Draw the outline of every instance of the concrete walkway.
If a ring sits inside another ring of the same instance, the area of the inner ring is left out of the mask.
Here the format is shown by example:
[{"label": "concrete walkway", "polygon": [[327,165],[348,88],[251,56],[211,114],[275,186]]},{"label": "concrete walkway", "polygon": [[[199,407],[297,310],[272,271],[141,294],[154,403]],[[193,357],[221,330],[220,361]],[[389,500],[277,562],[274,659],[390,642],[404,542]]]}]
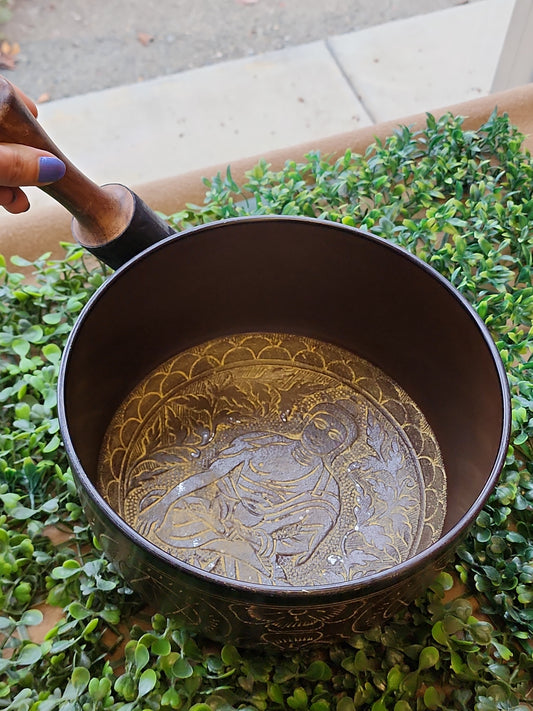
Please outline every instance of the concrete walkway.
[{"label": "concrete walkway", "polygon": [[[51,102],[40,106],[40,122],[67,156],[97,183],[120,182],[132,186],[217,164],[225,163],[385,121],[488,95],[513,7],[513,0],[483,0],[466,4],[271,53],[221,63],[152,80]],[[30,196],[34,204],[51,200],[37,190]]]}]

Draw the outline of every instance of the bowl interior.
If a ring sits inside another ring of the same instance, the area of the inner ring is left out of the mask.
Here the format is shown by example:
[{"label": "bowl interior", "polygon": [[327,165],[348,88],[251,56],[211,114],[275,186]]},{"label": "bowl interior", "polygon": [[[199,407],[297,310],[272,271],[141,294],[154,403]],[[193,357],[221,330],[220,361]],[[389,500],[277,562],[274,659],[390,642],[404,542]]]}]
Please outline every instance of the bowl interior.
[{"label": "bowl interior", "polygon": [[346,349],[376,366],[398,383],[419,406],[438,440],[447,476],[447,506],[442,535],[469,522],[494,483],[506,449],[508,410],[505,376],[494,345],[470,308],[445,281],[408,254],[365,233],[326,222],[294,218],[255,218],[216,223],[164,241],[125,267],[93,299],[75,327],[64,360],[60,386],[63,434],[79,478],[95,500],[98,458],[104,434],[115,411],[127,394],[155,367],[180,352],[219,337],[254,332],[283,333],[315,339]]}]

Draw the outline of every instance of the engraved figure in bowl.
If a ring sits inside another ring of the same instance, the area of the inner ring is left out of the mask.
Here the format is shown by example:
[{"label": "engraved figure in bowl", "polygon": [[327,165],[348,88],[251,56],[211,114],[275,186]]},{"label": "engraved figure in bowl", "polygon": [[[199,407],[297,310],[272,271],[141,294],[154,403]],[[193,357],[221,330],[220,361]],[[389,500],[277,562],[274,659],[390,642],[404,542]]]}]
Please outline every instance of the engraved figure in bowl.
[{"label": "engraved figure in bowl", "polygon": [[290,584],[283,568],[283,559],[289,557],[296,566],[310,559],[338,519],[340,512],[339,486],[332,472],[332,461],[354,442],[358,434],[353,414],[338,404],[323,403],[316,406],[306,415],[300,433],[287,435],[278,432],[250,431],[238,435],[203,468],[166,491],[153,489],[142,498],[135,526],[143,535],[187,562],[227,577],[248,581]]}]

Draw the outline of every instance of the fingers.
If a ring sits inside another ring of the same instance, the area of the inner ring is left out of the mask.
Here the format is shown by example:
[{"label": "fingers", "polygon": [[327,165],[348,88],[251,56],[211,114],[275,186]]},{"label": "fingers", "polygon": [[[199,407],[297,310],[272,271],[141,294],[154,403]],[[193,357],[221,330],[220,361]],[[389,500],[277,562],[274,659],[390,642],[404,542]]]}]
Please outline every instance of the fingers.
[{"label": "fingers", "polygon": [[27,211],[30,205],[27,197],[23,191],[19,188],[7,187],[0,187],[0,205],[4,207],[9,212],[13,214],[18,214]]},{"label": "fingers", "polygon": [[44,185],[60,179],[64,175],[66,168],[63,162],[45,151],[18,144],[0,144],[0,185],[7,187],[16,187],[32,185]]},{"label": "fingers", "polygon": [[21,145],[13,144],[0,144],[0,204],[10,213],[17,214],[26,211],[29,207],[29,202],[27,197],[20,187],[30,185],[46,185],[60,179],[64,175],[66,168],[64,162],[44,151]]},{"label": "fingers", "polygon": [[[44,185],[59,179],[64,175],[65,169],[63,162],[48,153],[24,146],[8,144],[0,144],[0,205],[13,214],[24,212],[29,208],[28,198],[19,186],[24,185]],[[37,119],[38,111],[36,105],[24,92],[14,86],[15,90],[33,116]]]}]

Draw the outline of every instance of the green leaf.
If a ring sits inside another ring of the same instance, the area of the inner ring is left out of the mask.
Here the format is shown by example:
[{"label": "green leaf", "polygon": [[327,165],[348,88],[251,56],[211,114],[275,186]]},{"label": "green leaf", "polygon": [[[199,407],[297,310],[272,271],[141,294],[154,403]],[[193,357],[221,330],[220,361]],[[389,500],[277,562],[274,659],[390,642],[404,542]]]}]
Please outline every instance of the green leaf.
[{"label": "green leaf", "polygon": [[325,699],[319,699],[310,705],[309,711],[330,711],[331,707],[330,703]]},{"label": "green leaf", "polygon": [[407,701],[403,700],[400,700],[395,703],[393,711],[413,711],[412,707],[411,706]]},{"label": "green leaf", "polygon": [[148,663],[150,658],[150,654],[148,649],[145,645],[138,643],[135,649],[134,657],[135,665],[139,670],[144,668]]},{"label": "green leaf", "polygon": [[221,651],[221,657],[223,662],[228,666],[238,666],[241,660],[241,656],[237,650],[233,645],[225,644]]},{"label": "green leaf", "polygon": [[43,503],[41,507],[41,510],[47,513],[52,513],[58,510],[59,506],[59,501],[57,497],[54,497]]},{"label": "green leaf", "polygon": [[439,620],[433,625],[432,630],[432,635],[434,640],[443,646],[447,646],[449,643],[449,637],[444,627],[444,624],[442,620]]},{"label": "green leaf", "polygon": [[399,689],[403,678],[403,674],[399,667],[395,666],[388,671],[387,676],[387,691],[393,691]]},{"label": "green leaf", "polygon": [[19,356],[22,358],[26,356],[30,349],[30,344],[27,340],[20,338],[13,340],[11,346],[12,350]]},{"label": "green leaf", "polygon": [[156,672],[152,669],[145,669],[142,673],[139,679],[138,686],[138,697],[141,698],[147,695],[155,686],[157,682],[157,677]]},{"label": "green leaf", "polygon": [[70,560],[65,562],[62,566],[58,566],[54,568],[51,573],[51,577],[57,580],[67,579],[80,574],[81,570],[79,564],[75,561]]},{"label": "green leaf", "polygon": [[332,675],[332,672],[329,666],[324,662],[320,660],[316,660],[311,663],[306,672],[304,676],[308,679],[312,681],[326,681],[330,679]]},{"label": "green leaf", "polygon": [[56,344],[52,343],[48,343],[43,346],[42,350],[43,354],[48,361],[55,365],[59,363],[62,353],[60,348]]},{"label": "green leaf", "polygon": [[10,515],[15,519],[22,520],[26,520],[32,517],[36,514],[36,510],[27,507],[22,505],[17,505],[10,511]]},{"label": "green leaf", "polygon": [[8,617],[2,616],[0,618],[0,630],[8,629],[8,628],[16,626],[16,622],[12,619]]},{"label": "green leaf", "polygon": [[15,266],[24,267],[32,266],[33,264],[32,262],[24,258],[17,255],[10,256],[10,260]]},{"label": "green leaf", "polygon": [[172,668],[172,673],[175,677],[183,679],[191,677],[193,673],[193,669],[191,665],[188,660],[182,657],[179,657],[174,664]]},{"label": "green leaf", "polygon": [[20,619],[20,624],[28,626],[33,626],[41,624],[44,618],[43,613],[39,610],[35,609],[25,610]]},{"label": "green leaf", "polygon": [[337,701],[336,711],[355,711],[355,705],[353,699],[346,696],[340,698],[338,702]]},{"label": "green leaf", "polygon": [[442,586],[445,591],[451,590],[454,584],[454,580],[451,574],[445,571],[441,571],[437,577],[436,582]]},{"label": "green leaf", "polygon": [[117,625],[120,621],[121,616],[119,609],[114,607],[105,607],[97,614],[109,624],[113,625]]},{"label": "green leaf", "polygon": [[500,643],[493,639],[492,640],[492,644],[495,648],[500,658],[507,661],[512,659],[513,655],[512,651],[506,646]]},{"label": "green leaf", "polygon": [[440,655],[438,649],[432,646],[428,646],[423,649],[422,650],[419,657],[418,669],[423,670],[428,669],[437,665],[439,661]]},{"label": "green leaf", "polygon": [[94,614],[78,601],[75,601],[68,606],[68,612],[74,619],[78,620],[82,620],[93,615]]},{"label": "green leaf", "polygon": [[27,643],[22,646],[19,654],[16,659],[16,664],[24,666],[29,666],[34,664],[40,660],[42,656],[42,651],[40,646],[36,644],[32,643]]},{"label": "green leaf", "polygon": [[267,693],[270,700],[277,704],[283,704],[284,698],[283,692],[280,684],[268,682]]},{"label": "green leaf", "polygon": [[298,687],[294,689],[294,690],[292,695],[287,698],[287,705],[292,709],[296,711],[302,711],[307,709],[308,703],[308,697],[306,692],[303,687]]},{"label": "green leaf", "polygon": [[98,618],[94,618],[88,622],[84,629],[82,633],[82,637],[86,638],[87,640],[90,636],[96,629],[98,625]]},{"label": "green leaf", "polygon": [[115,691],[126,701],[133,701],[137,696],[138,690],[133,677],[129,672],[121,675],[115,680],[114,687]]},{"label": "green leaf", "polygon": [[54,435],[46,445],[42,448],[43,453],[48,454],[57,450],[61,443],[61,441],[58,435]]},{"label": "green leaf", "polygon": [[437,689],[433,686],[429,686],[429,687],[425,689],[423,698],[425,704],[427,708],[432,710],[437,709],[441,706],[442,702],[441,695]]},{"label": "green leaf", "polygon": [[460,674],[464,671],[465,667],[460,655],[455,651],[452,650],[450,653],[450,665],[452,669],[456,674]]},{"label": "green leaf", "polygon": [[5,509],[9,511],[15,508],[20,500],[21,497],[19,495],[12,492],[0,494],[0,499],[4,505]]},{"label": "green leaf", "polygon": [[[61,322],[62,316],[58,311],[42,315],[42,320],[49,325],[56,325]],[[56,344],[48,344],[43,348],[43,352],[48,345],[57,348]]]},{"label": "green leaf", "polygon": [[156,655],[160,656],[164,656],[168,655],[171,651],[171,645],[168,639],[164,638],[156,638],[151,645],[151,651]]},{"label": "green leaf", "polygon": [[99,679],[95,678],[90,679],[88,686],[89,695],[94,701],[99,702],[104,700],[108,696],[111,689],[111,682],[108,678],[103,678]]},{"label": "green leaf", "polygon": [[90,679],[90,674],[89,670],[83,667],[76,667],[73,671],[71,677],[71,682],[74,687],[79,695],[84,691],[88,684]]},{"label": "green leaf", "polygon": [[23,334],[23,338],[27,340],[31,343],[40,343],[43,339],[44,334],[42,327],[38,324],[32,324],[29,328],[25,330]]},{"label": "green leaf", "polygon": [[138,645],[141,645],[147,648],[151,647],[152,644],[157,638],[153,633],[149,632],[144,634],[138,639]]},{"label": "green leaf", "polygon": [[476,642],[483,645],[487,645],[491,642],[492,638],[493,628],[491,624],[484,621],[480,621],[473,624],[470,629],[472,636]]}]

